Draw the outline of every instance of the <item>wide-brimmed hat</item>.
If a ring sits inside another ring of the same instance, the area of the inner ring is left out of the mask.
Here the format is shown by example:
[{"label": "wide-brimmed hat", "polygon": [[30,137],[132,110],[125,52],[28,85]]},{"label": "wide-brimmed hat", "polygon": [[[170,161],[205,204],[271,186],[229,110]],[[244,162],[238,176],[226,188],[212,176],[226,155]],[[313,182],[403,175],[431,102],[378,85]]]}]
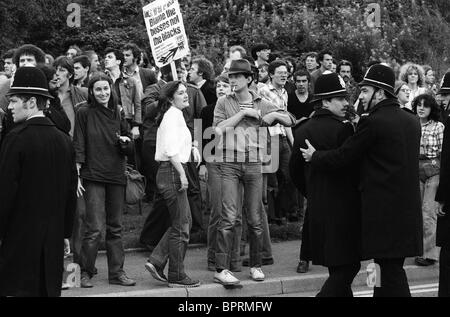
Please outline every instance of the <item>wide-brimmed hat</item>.
[{"label": "wide-brimmed hat", "polygon": [[325,71],[322,75],[317,78],[314,88],[314,95],[313,102],[321,100],[326,99],[337,97],[347,97],[348,95],[345,83],[343,79],[337,74],[329,71]]},{"label": "wide-brimmed hat", "polygon": [[439,91],[438,90],[438,94],[450,94],[450,72],[447,72],[442,79]]},{"label": "wide-brimmed hat", "polygon": [[15,74],[14,80],[11,87],[6,96],[17,95],[37,95],[46,97],[50,99],[54,97],[50,95],[48,89],[48,83],[45,74],[39,69],[35,67],[31,66],[23,66],[18,69]]},{"label": "wide-brimmed hat", "polygon": [[382,89],[386,91],[391,97],[396,98],[394,91],[395,81],[395,75],[394,70],[390,67],[386,65],[382,64],[375,64],[369,68],[365,75],[363,79],[359,84],[359,86],[365,86],[365,85],[374,87]]},{"label": "wide-brimmed hat", "polygon": [[252,71],[250,62],[244,59],[239,59],[237,60],[233,60],[227,73],[228,76],[234,74],[245,74],[252,75],[253,73]]}]

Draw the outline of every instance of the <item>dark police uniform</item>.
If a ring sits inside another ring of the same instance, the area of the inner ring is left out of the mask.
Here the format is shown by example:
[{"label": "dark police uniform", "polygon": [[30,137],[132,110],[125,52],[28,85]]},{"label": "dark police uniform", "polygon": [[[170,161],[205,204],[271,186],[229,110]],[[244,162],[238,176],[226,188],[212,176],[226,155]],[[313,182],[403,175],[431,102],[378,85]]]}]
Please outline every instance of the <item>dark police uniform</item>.
[{"label": "dark police uniform", "polygon": [[436,201],[444,204],[443,212],[447,213],[443,217],[438,217],[437,224],[436,242],[437,246],[441,247],[439,262],[439,288],[438,297],[450,297],[450,116],[448,116],[445,122],[445,126],[441,157],[440,182],[435,198]]}]

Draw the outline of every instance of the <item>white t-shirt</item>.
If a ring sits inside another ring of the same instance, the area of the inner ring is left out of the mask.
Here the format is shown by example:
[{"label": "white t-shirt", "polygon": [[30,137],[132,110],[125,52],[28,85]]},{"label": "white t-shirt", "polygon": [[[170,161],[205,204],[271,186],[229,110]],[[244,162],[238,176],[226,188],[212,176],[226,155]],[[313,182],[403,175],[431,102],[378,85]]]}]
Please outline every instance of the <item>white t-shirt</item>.
[{"label": "white t-shirt", "polygon": [[188,162],[191,154],[192,144],[192,138],[189,129],[188,129],[181,110],[173,106],[171,106],[164,115],[161,123],[157,131],[156,146],[155,161],[169,161],[171,157],[178,155],[181,163],[185,163]]}]

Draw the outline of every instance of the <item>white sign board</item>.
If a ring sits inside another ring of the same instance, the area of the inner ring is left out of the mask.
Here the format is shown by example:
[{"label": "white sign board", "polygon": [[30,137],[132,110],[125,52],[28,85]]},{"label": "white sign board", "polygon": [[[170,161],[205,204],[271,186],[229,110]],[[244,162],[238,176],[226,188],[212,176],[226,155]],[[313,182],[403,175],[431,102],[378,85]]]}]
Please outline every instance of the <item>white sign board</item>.
[{"label": "white sign board", "polygon": [[179,4],[177,0],[157,0],[143,7],[144,18],[150,42],[152,53],[157,67],[161,67],[170,63],[187,55],[189,48]]}]

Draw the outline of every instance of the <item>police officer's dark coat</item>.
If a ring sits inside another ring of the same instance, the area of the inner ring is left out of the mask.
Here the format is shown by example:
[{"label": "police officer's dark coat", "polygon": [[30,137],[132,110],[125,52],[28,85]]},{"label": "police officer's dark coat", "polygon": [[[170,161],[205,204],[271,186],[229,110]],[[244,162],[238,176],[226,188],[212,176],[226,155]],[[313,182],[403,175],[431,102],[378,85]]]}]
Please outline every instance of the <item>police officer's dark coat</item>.
[{"label": "police officer's dark coat", "polygon": [[360,173],[360,185],[362,209],[361,217],[362,223],[362,252],[363,258],[399,258],[422,255],[422,231],[423,233],[418,168],[418,160],[420,147],[421,129],[419,121],[415,116],[401,110],[395,99],[388,99],[379,103],[360,119],[355,134],[346,141],[339,149],[328,151],[316,151],[312,158],[312,165],[318,168],[337,170],[354,165],[361,160]]},{"label": "police officer's dark coat", "polygon": [[73,217],[76,205],[76,193],[77,179],[74,150],[69,136],[55,127],[49,119],[44,117],[35,117],[16,127],[5,138],[0,153],[0,239],[2,243],[0,247],[0,296],[39,296],[47,293],[48,296],[60,296],[63,268],[64,238],[70,237],[72,231]]},{"label": "police officer's dark coat", "polygon": [[354,133],[353,127],[349,121],[335,116],[327,109],[318,109],[311,119],[299,126],[295,133],[295,139],[290,164],[291,178],[295,184],[307,198],[307,213],[309,217],[309,246],[311,260],[315,264],[327,266],[335,266],[359,262],[361,257],[360,252],[360,197],[357,186],[357,172],[353,167],[332,171],[326,171],[315,168],[305,162],[299,147],[306,148],[305,139],[309,140],[319,150],[337,149],[349,137]]},{"label": "police officer's dark coat", "polygon": [[437,218],[437,225],[436,242],[437,246],[450,248],[450,116],[447,116],[445,123],[444,136],[441,155],[441,159],[440,180],[438,189],[436,195],[435,200],[444,204],[444,208],[445,216]]}]

